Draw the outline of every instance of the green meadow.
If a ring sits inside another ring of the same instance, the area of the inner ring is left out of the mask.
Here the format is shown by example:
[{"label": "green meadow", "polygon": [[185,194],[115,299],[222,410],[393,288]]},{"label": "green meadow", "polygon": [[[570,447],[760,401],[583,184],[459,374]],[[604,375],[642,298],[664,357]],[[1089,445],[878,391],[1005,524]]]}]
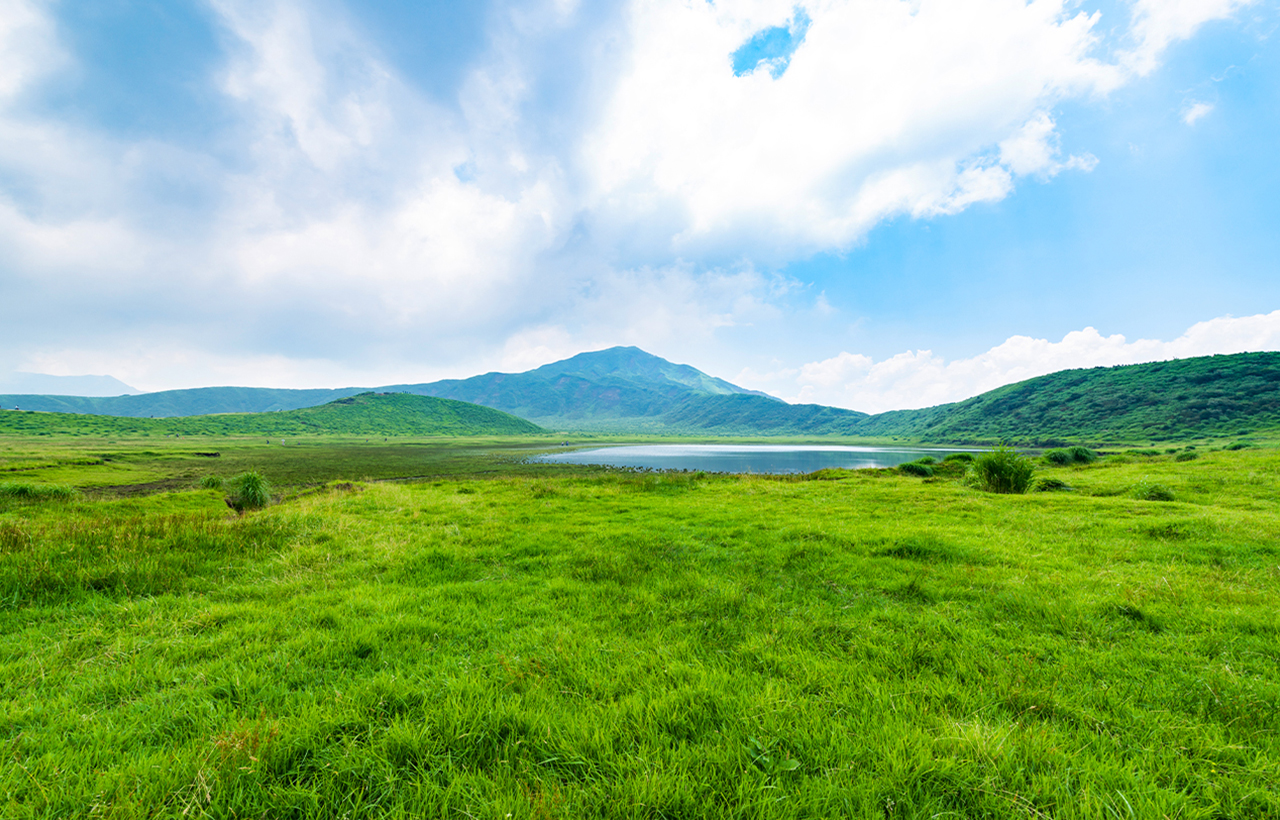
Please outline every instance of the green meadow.
[{"label": "green meadow", "polygon": [[[244,436],[112,439],[13,436],[0,443],[0,812],[5,818],[582,818],[1280,818],[1280,451],[1270,447],[1116,452],[1090,464],[1037,464],[1035,479],[1060,490],[1000,496],[975,489],[946,463],[924,479],[888,469],[782,477],[628,472],[523,463],[547,438],[378,440],[332,437],[282,445]],[[273,505],[237,516],[210,483],[253,468],[275,486]]]}]

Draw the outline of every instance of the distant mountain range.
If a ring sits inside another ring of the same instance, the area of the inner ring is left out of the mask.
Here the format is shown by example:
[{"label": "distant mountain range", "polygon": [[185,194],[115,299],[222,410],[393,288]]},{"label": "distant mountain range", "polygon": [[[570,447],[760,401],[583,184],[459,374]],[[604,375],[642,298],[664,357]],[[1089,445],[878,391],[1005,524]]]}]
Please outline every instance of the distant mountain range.
[{"label": "distant mountain range", "polygon": [[0,394],[33,394],[100,397],[105,396],[119,396],[125,394],[136,394],[141,392],[113,377],[93,375],[83,376],[57,376],[44,374],[20,372],[14,372],[6,374],[0,373]]},{"label": "distant mountain range", "polygon": [[315,435],[433,436],[524,435],[548,432],[528,421],[500,411],[466,402],[400,393],[366,393],[336,399],[318,406],[278,412],[229,413],[161,418],[31,412],[0,412],[0,433],[109,436],[146,434],[159,436],[256,435],[270,438]]},{"label": "distant mountain range", "polygon": [[[874,415],[818,405],[793,405],[628,346],[579,355],[523,373],[490,373],[466,379],[378,387],[377,392],[414,394],[462,401],[504,411],[545,428],[562,431],[665,434],[906,437],[941,443],[1009,441],[1026,444],[1153,440],[1243,435],[1256,430],[1280,428],[1280,353],[1248,353],[1125,366],[1064,371],[1000,388],[961,402],[919,410],[895,411]],[[314,406],[365,392],[369,389],[299,390],[230,387],[167,391],[133,396],[77,397],[43,395],[2,395],[0,407],[134,417],[161,417],[291,410]]]}]

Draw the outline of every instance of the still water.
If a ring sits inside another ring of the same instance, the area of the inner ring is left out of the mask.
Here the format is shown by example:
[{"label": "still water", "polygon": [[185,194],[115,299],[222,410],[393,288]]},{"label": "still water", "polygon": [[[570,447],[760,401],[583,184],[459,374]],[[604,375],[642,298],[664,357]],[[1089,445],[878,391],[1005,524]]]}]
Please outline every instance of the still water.
[{"label": "still water", "polygon": [[940,460],[949,453],[959,450],[821,445],[723,445],[661,444],[614,446],[549,454],[536,457],[534,461],[551,463],[599,465],[666,470],[695,470],[730,473],[806,473],[829,468],[853,469],[891,467],[929,455]]}]

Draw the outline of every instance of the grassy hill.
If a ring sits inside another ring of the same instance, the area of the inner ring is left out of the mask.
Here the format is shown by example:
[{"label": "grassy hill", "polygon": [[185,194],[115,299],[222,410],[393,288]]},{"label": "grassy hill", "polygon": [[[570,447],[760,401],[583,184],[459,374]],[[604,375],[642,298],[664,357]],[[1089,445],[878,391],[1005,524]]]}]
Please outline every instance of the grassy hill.
[{"label": "grassy hill", "polygon": [[[895,411],[874,415],[818,405],[795,405],[736,386],[685,365],[674,364],[631,346],[582,354],[523,373],[491,373],[466,379],[393,386],[380,390],[455,400],[503,411],[549,429],[587,432],[760,436],[900,436],[942,443],[1007,441],[1026,444],[1163,440],[1246,435],[1255,430],[1280,428],[1280,353],[1250,353],[1116,367],[1064,371],[997,389],[965,401],[918,410]],[[238,423],[210,413],[285,411],[247,424],[270,435],[295,435],[315,429],[317,418],[287,415],[297,409],[358,394],[361,390],[280,390],[224,387],[105,398],[50,396],[0,396],[1,406],[72,413],[129,416],[199,416],[205,420],[166,428],[165,432],[216,431]],[[84,418],[82,427],[142,431],[144,424],[114,426]],[[390,421],[362,419],[360,433]]]},{"label": "grassy hill", "polygon": [[1212,356],[1135,365],[1068,370],[1003,387],[961,402],[915,411],[896,411],[869,417],[857,426],[861,435],[901,435],[941,442],[988,441],[1053,444],[1057,442],[1167,440],[1245,435],[1259,430],[1280,428],[1280,353],[1267,352]]},{"label": "grassy hill", "polygon": [[546,432],[535,424],[494,409],[458,401],[405,394],[383,394],[367,392],[314,407],[270,413],[237,413],[154,419],[25,411],[0,411],[0,434],[37,435],[260,435],[268,437],[314,435],[422,436],[523,435]]}]

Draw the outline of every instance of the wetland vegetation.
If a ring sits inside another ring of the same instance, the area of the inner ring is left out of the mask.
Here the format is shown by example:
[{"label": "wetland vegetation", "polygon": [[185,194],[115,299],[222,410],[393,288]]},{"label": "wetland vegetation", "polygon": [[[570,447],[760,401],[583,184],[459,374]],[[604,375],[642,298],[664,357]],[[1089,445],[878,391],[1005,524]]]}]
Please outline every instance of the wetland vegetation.
[{"label": "wetland vegetation", "polygon": [[[615,471],[523,463],[539,438],[376,442],[331,438],[290,447],[224,437],[192,440],[6,439],[0,466],[0,664],[0,813],[7,817],[1015,817],[1280,817],[1280,485],[1274,448],[1146,450],[1063,464],[1037,458],[1036,477],[1059,491],[1008,495],[984,492],[965,481],[967,459],[935,462],[925,478],[877,469],[773,477]],[[227,480],[253,468],[276,489],[271,506],[236,514],[226,505]]]}]

